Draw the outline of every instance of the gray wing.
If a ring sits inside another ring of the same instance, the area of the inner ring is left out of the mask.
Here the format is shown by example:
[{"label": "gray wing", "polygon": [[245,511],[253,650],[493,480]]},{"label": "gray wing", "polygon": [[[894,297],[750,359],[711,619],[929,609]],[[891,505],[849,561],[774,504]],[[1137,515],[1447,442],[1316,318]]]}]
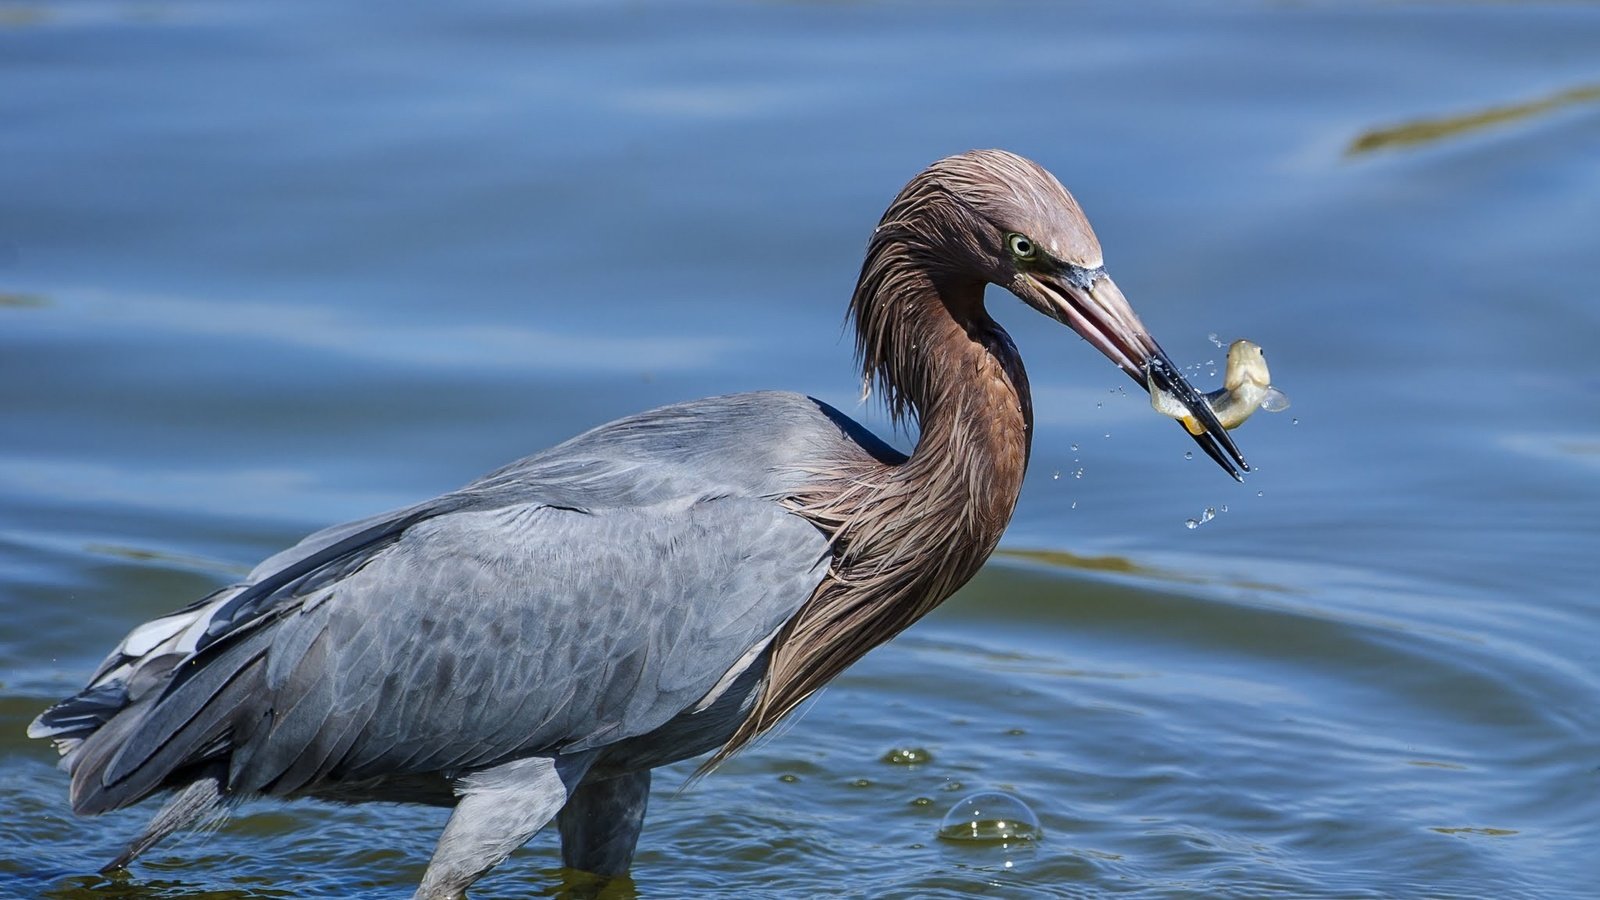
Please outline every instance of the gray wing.
[{"label": "gray wing", "polygon": [[814,527],[767,501],[723,497],[679,505],[589,513],[527,506],[453,514],[422,522],[357,572],[311,596],[278,624],[266,652],[265,689],[258,726],[233,753],[229,783],[234,789],[288,792],[324,778],[355,779],[381,774],[469,769],[532,753],[580,751],[650,732],[701,700],[748,649],[762,643],[804,603],[827,569],[827,541]]},{"label": "gray wing", "polygon": [[230,758],[229,789],[287,792],[320,779],[470,768],[518,755],[596,747],[649,732],[700,700],[747,651],[762,644],[806,599],[827,570],[828,546],[822,533],[778,502],[806,479],[808,464],[844,452],[893,453],[829,407],[796,395],[753,394],[698,401],[619,420],[419,506],[320,532],[258,567],[249,581],[134,630],[85,692],[45,712],[30,733],[61,738],[80,812],[108,809],[134,802],[181,768],[212,758]]}]

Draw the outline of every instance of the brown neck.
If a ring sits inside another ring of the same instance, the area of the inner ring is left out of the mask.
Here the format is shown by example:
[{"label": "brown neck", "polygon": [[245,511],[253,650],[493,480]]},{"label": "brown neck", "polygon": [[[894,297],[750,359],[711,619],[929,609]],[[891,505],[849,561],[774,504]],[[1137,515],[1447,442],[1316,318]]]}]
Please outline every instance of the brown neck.
[{"label": "brown neck", "polygon": [[1031,444],[1032,406],[1026,377],[1010,337],[983,310],[983,282],[940,280],[918,265],[916,253],[895,253],[875,269],[877,246],[873,247],[854,304],[866,372],[884,392],[894,416],[915,418],[921,429],[916,448],[905,463],[887,466],[863,455],[841,463],[810,495],[794,498],[794,509],[834,535],[835,559],[828,578],[774,640],[761,696],[735,736],[702,768],[709,769],[770,726],[843,669],[936,607],[972,577],[992,552],[1012,515],[1021,487]]},{"label": "brown neck", "polygon": [[[898,323],[914,337],[903,345],[911,358],[878,368],[907,403],[907,414],[916,418],[921,433],[909,461],[882,472],[883,487],[864,505],[870,510],[840,536],[851,544],[868,543],[870,557],[899,560],[913,555],[925,569],[912,574],[928,595],[915,601],[919,617],[964,583],[985,561],[1008,524],[1018,498],[1031,447],[1032,407],[1026,375],[1009,336],[989,317],[982,304],[983,282],[969,281],[941,284],[918,272],[924,290]],[[907,294],[901,291],[894,301],[903,306]],[[930,561],[927,546],[938,556]]]}]

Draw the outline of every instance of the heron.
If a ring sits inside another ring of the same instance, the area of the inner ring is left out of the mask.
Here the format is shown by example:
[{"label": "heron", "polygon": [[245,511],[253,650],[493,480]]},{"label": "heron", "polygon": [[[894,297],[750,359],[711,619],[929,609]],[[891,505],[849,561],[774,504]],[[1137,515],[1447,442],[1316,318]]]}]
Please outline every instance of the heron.
[{"label": "heron", "polygon": [[1033,415],[1028,381],[1016,345],[984,307],[990,283],[1078,333],[1142,387],[1171,394],[1202,427],[1192,438],[1236,481],[1250,468],[1217,417],[1149,333],[1105,270],[1099,242],[1074,197],[1040,164],[1003,150],[982,150],[939,159],[904,185],[871,235],[848,313],[864,383],[916,440],[905,455],[829,404],[794,392],[747,392],[670,405],[602,425],[428,501],[317,532],[257,565],[245,579],[131,630],[79,692],[42,712],[28,734],[55,739],[75,814],[98,815],[165,793],[165,804],[105,870],[123,867],[163,838],[257,796],[424,803],[452,809],[414,897],[464,898],[468,887],[554,821],[564,866],[610,877],[628,872],[642,828],[653,768],[705,755],[704,773],[767,731],[841,671],[945,601],[985,563],[1014,512],[1030,455]]}]

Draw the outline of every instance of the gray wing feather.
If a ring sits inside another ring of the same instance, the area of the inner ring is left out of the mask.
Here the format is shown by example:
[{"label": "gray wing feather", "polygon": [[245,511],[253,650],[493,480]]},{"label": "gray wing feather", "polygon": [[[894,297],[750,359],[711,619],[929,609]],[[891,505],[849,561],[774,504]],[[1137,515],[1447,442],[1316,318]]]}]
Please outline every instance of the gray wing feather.
[{"label": "gray wing feather", "polygon": [[766,638],[803,603],[827,570],[827,541],[814,527],[769,501],[723,498],[677,505],[587,513],[547,507],[456,513],[421,522],[353,574],[306,602],[274,628],[267,673],[271,725],[235,752],[229,782],[235,789],[289,792],[312,780],[478,767],[537,752],[576,752],[649,732],[699,701],[748,648]]},{"label": "gray wing feather", "polygon": [[158,789],[173,771],[226,752],[226,739],[255,695],[261,658],[270,643],[266,632],[255,630],[225,645],[166,702],[141,705],[133,715],[112,720],[110,729],[95,734],[72,770],[72,808],[80,814],[94,814],[116,808]]}]

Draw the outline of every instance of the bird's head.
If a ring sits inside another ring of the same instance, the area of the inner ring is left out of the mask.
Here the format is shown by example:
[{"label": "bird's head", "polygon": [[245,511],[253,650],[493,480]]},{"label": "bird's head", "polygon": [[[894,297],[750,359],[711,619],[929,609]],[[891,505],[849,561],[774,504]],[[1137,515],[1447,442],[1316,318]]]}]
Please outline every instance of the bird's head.
[{"label": "bird's head", "polygon": [[[1194,437],[1207,454],[1237,480],[1250,467],[1209,406],[1158,345],[1105,270],[1100,244],[1077,202],[1052,174],[1032,161],[1002,150],[979,150],[948,157],[932,165],[905,189],[902,199],[920,199],[924,209],[936,210],[934,228],[919,228],[928,262],[943,267],[950,276],[978,276],[1011,292],[1033,308],[1074,329],[1143,388],[1153,385],[1176,397],[1205,428]],[[883,224],[893,228],[894,207]]]}]

